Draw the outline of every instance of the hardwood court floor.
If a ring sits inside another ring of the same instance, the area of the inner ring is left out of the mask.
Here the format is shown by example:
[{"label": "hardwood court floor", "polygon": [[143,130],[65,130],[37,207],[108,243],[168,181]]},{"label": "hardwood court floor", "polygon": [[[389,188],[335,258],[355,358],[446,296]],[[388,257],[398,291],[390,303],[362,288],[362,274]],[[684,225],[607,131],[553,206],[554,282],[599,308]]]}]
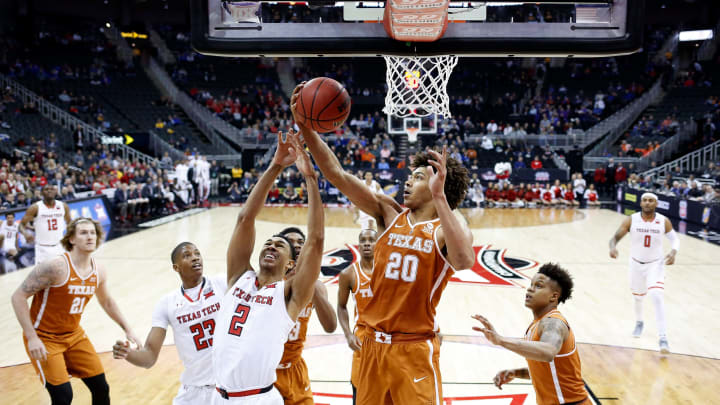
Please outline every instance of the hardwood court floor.
[{"label": "hardwood court floor", "polygon": [[[681,234],[681,248],[676,265],[666,267],[666,293],[670,346],[674,354],[662,359],[658,353],[652,305],[646,302],[646,332],[641,339],[632,339],[632,301],[628,288],[627,273],[629,240],[620,243],[620,259],[609,259],[606,244],[623,217],[608,210],[530,209],[465,210],[473,229],[476,245],[489,245],[505,251],[506,258],[523,257],[539,262],[556,261],[571,270],[577,284],[572,299],[560,308],[573,328],[580,344],[584,378],[600,398],[617,398],[602,403],[617,404],[711,404],[720,390],[720,349],[717,345],[720,311],[713,293],[720,280],[717,270],[720,259],[720,247]],[[149,332],[151,310],[160,297],[178,286],[178,278],[170,268],[169,251],[178,243],[187,239],[196,243],[204,256],[206,274],[224,273],[225,250],[238,208],[226,206],[107,242],[96,255],[108,267],[111,292],[141,339]],[[521,337],[532,317],[523,306],[524,289],[516,286],[495,287],[489,284],[449,283],[437,312],[440,326],[447,337],[442,348],[441,364],[445,397],[502,395],[508,393],[529,394],[523,404],[535,403],[530,385],[518,383],[500,391],[488,384],[498,369],[523,366],[525,360],[507,351],[492,346],[473,332],[470,315],[478,312],[488,317],[502,334]],[[7,297],[0,305],[0,338],[6,343],[0,354],[0,403],[44,404],[50,402],[27,362],[20,331],[8,298],[26,275],[26,270],[0,277],[0,295]],[[114,404],[169,404],[176,391],[181,367],[173,346],[166,346],[157,365],[147,371],[103,355]],[[334,335],[325,335],[314,316],[310,324],[308,344],[304,353],[315,392],[349,393],[350,354],[339,329]],[[122,333],[96,304],[89,304],[81,322],[99,352],[106,352]],[[358,230],[348,209],[327,209],[326,251],[356,242]],[[303,224],[308,212],[303,208],[265,208],[257,225],[257,238],[265,238],[289,224]],[[89,403],[87,391],[81,381],[74,381],[76,404]],[[332,303],[336,300],[337,286],[327,285]],[[527,279],[520,279],[519,284],[527,286]],[[505,403],[487,400],[476,403]],[[532,277],[534,269],[524,273]]]}]

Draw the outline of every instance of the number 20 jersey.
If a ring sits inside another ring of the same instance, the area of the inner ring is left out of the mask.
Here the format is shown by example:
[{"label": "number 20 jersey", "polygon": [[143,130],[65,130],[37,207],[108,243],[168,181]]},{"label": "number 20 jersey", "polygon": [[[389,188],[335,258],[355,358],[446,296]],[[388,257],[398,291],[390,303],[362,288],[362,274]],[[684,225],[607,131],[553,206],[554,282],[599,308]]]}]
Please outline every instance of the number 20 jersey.
[{"label": "number 20 jersey", "polygon": [[371,290],[374,297],[367,303],[361,318],[361,323],[375,330],[387,333],[430,334],[438,329],[435,321],[436,309],[443,291],[455,271],[440,251],[436,239],[440,223],[439,219],[412,224],[409,218],[409,211],[407,209],[398,215],[395,219],[377,239],[374,256],[374,268],[371,281]]},{"label": "number 20 jersey", "polygon": [[220,312],[216,319],[213,350],[213,369],[216,385],[230,392],[264,388],[274,383],[276,379],[276,369],[281,359],[288,336],[296,322],[288,316],[285,298],[285,281],[283,280],[259,288],[254,270],[247,270],[228,291],[221,302]]}]

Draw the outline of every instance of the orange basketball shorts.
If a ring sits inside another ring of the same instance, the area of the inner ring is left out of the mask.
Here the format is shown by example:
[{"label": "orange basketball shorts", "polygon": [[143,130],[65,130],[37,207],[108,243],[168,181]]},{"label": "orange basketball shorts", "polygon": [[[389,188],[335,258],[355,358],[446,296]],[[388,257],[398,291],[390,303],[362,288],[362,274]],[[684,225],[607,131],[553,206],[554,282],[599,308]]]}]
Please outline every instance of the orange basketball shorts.
[{"label": "orange basketball shorts", "polygon": [[297,360],[290,363],[280,364],[276,371],[277,378],[274,385],[280,393],[283,398],[285,405],[310,405],[314,404],[312,391],[310,385],[310,381],[307,366],[301,356]]},{"label": "orange basketball shorts", "polygon": [[[104,369],[95,349],[82,328],[78,328],[76,331],[61,335],[48,334],[37,330],[38,335],[44,344],[48,353],[46,361],[35,360],[31,359],[32,364],[44,385],[48,383],[58,385],[68,382],[70,376],[81,378],[89,378],[104,373]],[[27,339],[23,338],[26,351],[30,357],[27,345]]]},{"label": "orange basketball shorts", "polygon": [[405,342],[381,343],[388,338],[379,337],[370,333],[363,333],[362,346],[358,375],[355,383],[357,390],[357,405],[407,404],[430,405],[442,405],[442,393],[441,376],[439,366],[439,338],[435,337]]}]

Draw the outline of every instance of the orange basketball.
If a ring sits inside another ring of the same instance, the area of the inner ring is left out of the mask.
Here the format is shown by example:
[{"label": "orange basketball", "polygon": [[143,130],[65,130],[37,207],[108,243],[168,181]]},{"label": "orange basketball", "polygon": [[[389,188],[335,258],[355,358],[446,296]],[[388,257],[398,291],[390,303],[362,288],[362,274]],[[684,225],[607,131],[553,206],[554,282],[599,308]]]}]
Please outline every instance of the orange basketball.
[{"label": "orange basketball", "polygon": [[343,124],[349,115],[351,104],[351,99],[345,88],[339,82],[327,77],[319,77],[308,81],[298,96],[297,104],[296,115],[299,124],[310,128],[320,133],[324,133],[331,132]]}]

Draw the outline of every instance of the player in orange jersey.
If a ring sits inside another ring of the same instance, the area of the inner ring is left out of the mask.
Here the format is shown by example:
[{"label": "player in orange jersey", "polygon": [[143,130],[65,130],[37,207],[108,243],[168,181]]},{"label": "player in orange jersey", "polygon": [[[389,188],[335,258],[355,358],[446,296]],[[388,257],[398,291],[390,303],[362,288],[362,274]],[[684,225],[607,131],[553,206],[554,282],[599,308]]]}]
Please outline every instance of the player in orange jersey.
[{"label": "player in orange jersey", "polygon": [[[445,286],[456,269],[470,268],[474,264],[475,256],[472,246],[472,235],[465,221],[453,211],[465,197],[470,179],[467,170],[460,162],[448,157],[446,148],[440,153],[436,151],[420,152],[415,155],[410,166],[412,171],[405,184],[404,197],[405,209],[389,196],[372,192],[351,173],[344,171],[337,157],[316,132],[303,126],[299,126],[307,146],[324,176],[354,204],[375,219],[379,233],[374,258],[374,270],[371,282],[373,298],[367,305],[363,318],[361,362],[358,377],[357,403],[362,405],[395,404],[440,404],[442,399],[439,366],[439,342],[435,317],[436,308]],[[296,101],[304,83],[295,88],[291,102],[292,113],[296,114]]]},{"label": "player in orange jersey", "polygon": [[474,330],[482,332],[491,343],[501,346],[526,358],[528,364],[527,368],[500,371],[493,380],[498,388],[516,378],[531,379],[536,393],[537,405],[556,405],[560,404],[591,405],[581,374],[581,363],[573,332],[567,321],[557,309],[558,305],[571,297],[573,286],[572,278],[567,271],[556,264],[549,263],[542,266],[532,280],[525,299],[525,306],[532,310],[535,318],[528,328],[524,339],[501,337],[487,319],[477,314],[472,317],[481,322],[484,327],[473,327]]},{"label": "player in orange jersey", "polygon": [[370,283],[373,272],[373,258],[378,233],[372,229],[365,229],[359,233],[359,247],[361,259],[345,269],[339,274],[337,311],[339,322],[349,346],[353,351],[351,374],[351,383],[353,391],[353,404],[356,400],[357,390],[356,382],[358,378],[361,345],[360,340],[356,333],[357,329],[350,328],[347,307],[348,299],[351,293],[355,302],[354,323],[356,328],[359,324],[365,307],[373,295],[370,287]]},{"label": "player in orange jersey", "polygon": [[[77,218],[68,225],[66,234],[60,241],[67,252],[43,262],[36,266],[12,296],[12,303],[17,318],[23,329],[25,346],[31,362],[50,395],[53,405],[71,403],[73,394],[68,375],[81,378],[91,391],[93,405],[109,403],[109,389],[101,362],[94,348],[79,323],[87,303],[95,294],[104,311],[125,331],[127,339],[138,346],[139,342],[107,289],[107,270],[90,256],[100,244],[102,239],[102,229],[99,223],[88,218]],[[33,300],[30,309],[26,300],[32,296]]]},{"label": "player in orange jersey", "polygon": [[[316,280],[313,298],[301,312],[285,343],[283,356],[276,370],[277,379],[274,385],[283,397],[284,405],[309,405],[314,403],[307,366],[302,356],[309,321],[313,309],[317,310],[317,316],[326,333],[333,333],[337,326],[336,314],[327,298],[327,289],[322,281]],[[305,242],[305,235],[299,228],[289,227],[282,230],[279,234],[289,240],[298,257]],[[295,266],[286,275],[286,279],[291,279],[295,274]]]}]

